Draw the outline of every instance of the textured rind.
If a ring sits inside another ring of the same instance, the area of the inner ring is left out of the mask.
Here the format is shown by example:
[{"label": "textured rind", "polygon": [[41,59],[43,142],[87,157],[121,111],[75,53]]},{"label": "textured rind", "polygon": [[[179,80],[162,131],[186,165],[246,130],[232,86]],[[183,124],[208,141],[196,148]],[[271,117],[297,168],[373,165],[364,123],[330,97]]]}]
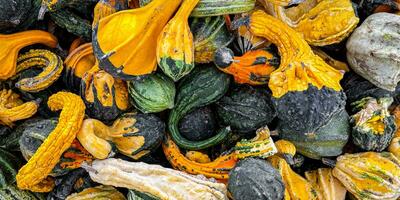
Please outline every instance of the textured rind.
[{"label": "textured rind", "polygon": [[200,141],[208,138],[213,136],[215,132],[216,126],[217,128],[217,123],[215,115],[212,110],[210,106],[206,106],[197,109],[189,113],[182,118],[179,123],[179,130],[182,135],[186,138],[193,141]]},{"label": "textured rind", "polygon": [[389,91],[394,91],[400,79],[400,55],[399,51],[400,45],[399,41],[400,37],[398,30],[400,26],[400,16],[398,15],[387,13],[377,13],[370,16],[353,32],[346,45],[347,51],[347,59],[350,65],[353,70],[376,86]]},{"label": "textured rind", "polygon": [[250,157],[265,158],[269,157],[277,153],[277,149],[271,137],[270,136],[270,132],[268,128],[264,127],[259,129],[256,132],[256,136],[253,138],[249,140],[243,139],[241,141],[237,142],[234,148],[235,152],[235,156],[239,159],[242,159]]},{"label": "textured rind", "polygon": [[243,13],[248,12],[254,9],[256,0],[200,0],[199,2],[193,10],[191,14],[192,17],[202,17],[215,16],[233,14]]},{"label": "textured rind", "polygon": [[29,0],[20,0],[11,2],[5,0],[0,3],[0,10],[2,10],[2,12],[0,15],[0,32],[6,31],[17,27],[22,23],[29,18],[29,12],[32,6],[32,2]]},{"label": "textured rind", "polygon": [[284,193],[285,187],[282,178],[277,170],[272,167],[270,163],[260,159],[248,158],[238,162],[234,169],[229,174],[230,178],[228,182],[228,190],[232,195],[235,200],[261,199],[270,200],[282,200],[284,197]]},{"label": "textured rind", "polygon": [[39,192],[48,192],[55,186],[51,179],[45,179],[59,160],[62,154],[72,143],[76,135],[79,130],[84,117],[85,106],[80,97],[74,94],[66,92],[59,92],[49,97],[48,104],[53,111],[62,109],[57,126],[39,148],[26,165],[21,168],[16,176],[18,188]]},{"label": "textured rind", "polygon": [[91,25],[88,21],[68,10],[59,10],[55,12],[50,12],[50,16],[53,21],[59,26],[67,30],[71,33],[75,35],[86,39],[90,41],[92,32]]},{"label": "textured rind", "polygon": [[9,184],[11,185],[8,185],[4,188],[0,190],[0,199],[9,200],[13,199],[12,200],[16,199],[21,200],[42,200],[46,199],[42,196],[36,193],[36,194],[29,191],[23,190],[18,189],[14,184]]},{"label": "textured rind", "polygon": [[95,160],[92,165],[86,167],[89,172],[91,178],[96,182],[106,185],[111,185],[117,187],[123,187],[147,193],[157,197],[163,200],[182,200],[186,199],[221,200],[227,200],[226,192],[226,187],[224,184],[212,182],[206,179],[195,177],[179,171],[162,167],[158,165],[151,165],[141,162],[130,162],[118,159],[109,158],[105,160]]},{"label": "textured rind", "polygon": [[1,168],[0,175],[0,190],[1,190],[7,187],[7,185],[16,183],[15,182],[15,175],[17,174],[17,170],[21,165],[21,161],[16,156],[2,148],[0,148],[0,164]]},{"label": "textured rind", "polygon": [[74,190],[83,188],[83,187],[87,186],[87,182],[84,182],[81,187],[76,188],[77,182],[81,181],[90,180],[90,178],[85,169],[80,168],[75,170],[74,170],[60,178],[62,180],[59,180],[55,182],[56,184],[54,189],[48,194],[48,198],[51,198],[55,200],[61,200],[66,199],[66,197],[74,191]]},{"label": "textured rind", "polygon": [[339,180],[338,180],[333,176],[331,168],[318,168],[320,169],[305,172],[305,176],[307,179],[313,186],[318,192],[318,195],[319,199],[328,200],[345,200],[346,194],[346,190]]}]

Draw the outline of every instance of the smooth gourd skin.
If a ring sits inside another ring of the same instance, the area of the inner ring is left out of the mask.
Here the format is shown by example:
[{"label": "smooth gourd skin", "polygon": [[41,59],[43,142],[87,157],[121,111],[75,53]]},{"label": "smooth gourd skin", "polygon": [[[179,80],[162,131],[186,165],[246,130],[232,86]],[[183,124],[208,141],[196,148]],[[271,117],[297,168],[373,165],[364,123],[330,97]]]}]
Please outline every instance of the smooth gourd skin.
[{"label": "smooth gourd skin", "polygon": [[262,158],[266,158],[271,156],[277,153],[277,149],[273,142],[272,138],[270,136],[270,132],[268,128],[269,127],[262,127],[256,131],[256,136],[250,140],[244,139],[236,143],[234,147],[235,155],[238,159],[244,159],[250,157]]},{"label": "smooth gourd skin", "polygon": [[[180,4],[181,0],[172,1],[162,0],[155,0],[145,6],[140,8],[127,10],[118,12],[101,19],[98,24],[94,29],[93,34],[93,46],[95,55],[103,69],[115,77],[126,80],[131,79],[135,76],[143,75],[152,73],[156,68],[156,54],[157,38],[166,24]],[[114,30],[120,30],[117,32]]]},{"label": "smooth gourd skin", "polygon": [[74,193],[70,195],[65,199],[68,200],[73,200],[92,199],[103,199],[124,200],[126,199],[124,195],[116,189],[114,187],[110,186],[101,185],[95,187],[87,188],[82,191],[78,193]]},{"label": "smooth gourd skin", "polygon": [[265,161],[260,159],[250,158],[246,158],[246,159],[239,161],[233,170],[229,173],[228,189],[232,196],[236,200],[258,199],[275,200],[282,200],[284,196],[285,187],[281,176],[277,170],[272,167],[269,163]]},{"label": "smooth gourd skin", "polygon": [[98,1],[94,9],[93,14],[93,18],[92,27],[94,27],[97,25],[101,18],[103,18],[112,14],[118,11],[124,10],[128,9],[128,0],[101,0],[99,1]]},{"label": "smooth gourd skin", "polygon": [[305,172],[305,176],[309,182],[313,185],[313,187],[317,190],[319,199],[328,200],[345,200],[346,194],[346,189],[340,182],[340,181],[333,176],[331,168],[318,168],[320,169]]},{"label": "smooth gourd skin", "polygon": [[216,16],[232,14],[246,13],[254,9],[256,1],[257,0],[200,0],[199,2],[193,10],[190,15],[193,17],[203,17]]}]

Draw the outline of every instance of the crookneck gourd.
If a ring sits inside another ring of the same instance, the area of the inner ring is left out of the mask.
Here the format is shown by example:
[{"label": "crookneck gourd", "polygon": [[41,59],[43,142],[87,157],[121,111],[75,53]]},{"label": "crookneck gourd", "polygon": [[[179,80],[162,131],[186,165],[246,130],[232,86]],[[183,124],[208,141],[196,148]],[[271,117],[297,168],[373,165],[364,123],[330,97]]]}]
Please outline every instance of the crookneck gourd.
[{"label": "crookneck gourd", "polygon": [[81,192],[72,194],[67,197],[66,200],[86,200],[95,199],[114,200],[126,200],[125,196],[120,192],[118,190],[111,186],[100,185],[95,187],[87,188],[82,191]]},{"label": "crookneck gourd", "polygon": [[285,0],[277,2],[273,0],[261,0],[268,13],[274,16],[303,35],[304,39],[311,45],[316,46],[323,46],[341,42],[344,39],[351,33],[358,24],[359,20],[354,11],[351,0],[307,0],[303,1],[297,5],[293,5],[288,8],[286,7],[293,0]]},{"label": "crookneck gourd", "polygon": [[95,55],[98,60],[102,68],[116,78],[126,79],[131,79],[135,76],[148,74],[155,70],[157,65],[156,58],[156,53],[157,39],[163,28],[180,4],[181,0],[170,1],[162,0],[154,0],[146,6],[140,8],[121,11],[101,19],[98,24],[94,29],[93,38],[93,46]]},{"label": "crookneck gourd", "polygon": [[119,11],[128,9],[128,1],[130,0],[100,0],[96,5],[93,12],[93,18],[92,27],[95,27],[101,19],[110,15],[114,13]]},{"label": "crookneck gourd", "polygon": [[267,50],[261,49],[255,50],[251,50],[247,52],[243,55],[239,57],[234,55],[233,51],[228,48],[224,47],[217,50],[214,55],[214,63],[220,70],[233,76],[236,83],[242,84],[259,85],[264,85],[268,83],[270,74],[279,66],[279,58],[274,52]]},{"label": "crookneck gourd", "polygon": [[393,116],[395,117],[395,121],[397,128],[393,138],[390,143],[388,150],[393,154],[399,159],[400,159],[400,123],[400,108],[398,105],[393,112]]},{"label": "crookneck gourd", "polygon": [[364,150],[369,151],[383,151],[389,144],[393,136],[396,129],[395,119],[388,110],[389,106],[392,104],[393,100],[391,97],[382,98],[378,99],[367,97],[352,103],[351,106],[355,114],[351,116],[350,121],[352,128],[352,137],[353,143]]},{"label": "crookneck gourd", "polygon": [[9,127],[13,126],[13,122],[20,120],[29,118],[33,116],[37,111],[38,110],[40,101],[39,100],[26,102],[25,103],[20,99],[18,94],[15,93],[11,90],[3,89],[0,93],[0,124],[3,125],[9,126]]},{"label": "crookneck gourd", "polygon": [[282,128],[294,134],[307,133],[314,131],[331,120],[334,115],[338,113],[344,108],[345,102],[345,96],[342,90],[339,82],[343,75],[341,72],[328,65],[319,57],[313,53],[310,47],[300,34],[279,20],[267,14],[259,10],[251,14],[249,21],[250,31],[257,36],[266,38],[277,46],[281,57],[280,67],[270,74],[269,87],[272,90],[273,100],[280,122],[283,124]]},{"label": "crookneck gourd", "polygon": [[1,45],[0,50],[0,80],[5,80],[15,75],[16,74],[17,58],[20,49],[30,45],[40,43],[48,46],[52,48],[55,48],[57,44],[57,39],[53,35],[45,31],[33,30],[26,31],[7,35],[0,34],[0,41]]},{"label": "crookneck gourd", "polygon": [[400,196],[400,161],[392,154],[388,152],[383,152],[379,153],[373,152],[363,152],[365,153],[351,154],[346,154],[338,157],[337,160],[336,165],[333,170],[333,174],[344,186],[351,193],[358,199],[365,199],[378,200],[382,199],[389,200],[397,200]]},{"label": "crookneck gourd", "polygon": [[162,200],[176,199],[179,200],[189,199],[210,200],[227,200],[227,190],[225,185],[221,183],[216,183],[204,178],[197,177],[175,170],[163,167],[159,165],[152,165],[141,162],[130,162],[119,159],[109,158],[105,160],[96,160],[89,166],[85,166],[91,177],[94,181],[105,185],[109,185],[117,187],[123,187],[152,195]]},{"label": "crookneck gourd", "polygon": [[79,96],[68,92],[59,92],[49,97],[48,104],[49,108],[54,111],[61,110],[61,112],[58,123],[54,130],[50,133],[48,137],[42,144],[33,156],[29,160],[27,164],[20,169],[16,177],[18,188],[39,192],[48,192],[54,187],[54,183],[52,179],[46,178],[58,162],[63,152],[69,148],[77,134],[83,121],[85,110],[85,105]]},{"label": "crookneck gourd", "polygon": [[188,18],[192,10],[200,0],[183,0],[182,4],[175,15],[167,24],[162,31],[158,38],[157,45],[157,60],[158,64],[165,74],[171,78],[175,81],[177,81],[189,73],[194,67],[194,49],[193,36],[190,30],[188,22]]},{"label": "crookneck gourd", "polygon": [[332,173],[332,169],[328,168],[318,168],[320,169],[305,172],[305,176],[310,183],[311,183],[318,193],[318,199],[323,200],[345,200],[346,194],[346,189],[340,182],[340,181],[335,178]]},{"label": "crookneck gourd", "polygon": [[130,113],[126,113],[119,117],[110,127],[100,121],[95,119],[85,119],[77,136],[78,139],[85,148],[97,159],[106,159],[112,152],[112,144],[115,145],[119,152],[134,159],[137,159],[154,151],[161,144],[165,130],[165,125],[159,118],[153,115]]},{"label": "crookneck gourd", "polygon": [[207,148],[221,142],[226,138],[230,131],[229,127],[221,128],[216,135],[205,140],[199,141],[191,141],[183,137],[179,132],[179,127],[178,129],[179,122],[185,115],[196,108],[208,105],[216,101],[226,93],[229,87],[230,79],[228,75],[221,72],[213,66],[201,66],[192,71],[192,72],[182,80],[178,86],[178,90],[176,98],[176,103],[174,108],[170,113],[168,121],[168,128],[172,138],[176,144],[182,148],[190,150],[197,150]]}]

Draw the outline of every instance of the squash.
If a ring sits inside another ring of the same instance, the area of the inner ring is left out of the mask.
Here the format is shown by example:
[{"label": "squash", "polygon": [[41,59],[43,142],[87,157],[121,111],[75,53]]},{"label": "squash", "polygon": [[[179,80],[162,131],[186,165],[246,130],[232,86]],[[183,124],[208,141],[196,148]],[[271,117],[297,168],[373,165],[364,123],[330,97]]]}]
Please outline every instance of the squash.
[{"label": "squash", "polygon": [[346,154],[338,157],[337,160],[336,165],[333,170],[333,174],[344,186],[347,190],[358,199],[369,199],[373,200],[384,199],[397,200],[400,196],[400,161],[392,154],[388,152],[383,152],[379,153],[373,152],[363,152],[365,153],[350,154]]},{"label": "squash", "polygon": [[170,113],[168,121],[168,128],[172,138],[176,144],[182,148],[190,150],[197,150],[207,148],[223,141],[227,136],[230,131],[229,127],[220,129],[216,135],[205,140],[199,141],[191,141],[183,137],[180,133],[178,127],[179,121],[188,113],[198,107],[205,106],[217,101],[219,99],[227,92],[230,81],[229,76],[219,71],[213,67],[206,66],[197,68],[179,83],[175,106]]},{"label": "squash", "polygon": [[158,0],[153,0],[151,3],[141,8],[127,10],[115,13],[100,20],[98,24],[94,29],[93,38],[93,45],[94,53],[102,68],[116,78],[127,80],[139,75],[151,74],[156,68],[156,52],[157,38],[166,24],[180,4],[181,0],[172,1]]},{"label": "squash", "polygon": [[69,48],[68,53],[69,55],[76,49],[81,45],[83,45],[84,42],[82,38],[78,37],[72,41]]},{"label": "squash", "polygon": [[7,187],[7,185],[15,183],[15,177],[17,173],[17,169],[21,166],[21,160],[20,160],[14,155],[6,150],[2,148],[0,148],[0,164],[1,168],[0,173],[0,190],[1,190],[6,187]]},{"label": "squash", "polygon": [[29,191],[23,190],[18,189],[14,184],[10,184],[12,185],[8,185],[4,188],[0,190],[0,199],[8,200],[12,200],[16,199],[21,200],[19,199],[28,200],[44,200],[46,199],[44,196],[37,193],[33,193]]},{"label": "squash", "polygon": [[115,78],[103,70],[101,70],[95,66],[85,73],[81,80],[80,96],[84,101],[87,108],[85,113],[90,116],[99,119],[107,121],[111,121],[130,108],[129,99],[128,88],[126,82]]},{"label": "squash", "polygon": [[127,200],[157,200],[159,199],[155,197],[144,193],[142,193],[134,190],[130,190],[128,191]]},{"label": "squash", "polygon": [[246,158],[246,159],[239,161],[233,170],[229,173],[228,189],[234,200],[238,200],[257,199],[274,200],[283,199],[284,195],[285,187],[281,176],[277,170],[272,167],[269,163],[265,161],[260,159],[250,158]]},{"label": "squash", "polygon": [[352,32],[359,22],[359,18],[356,15],[353,9],[352,2],[349,0],[304,0],[297,5],[288,6],[290,1],[286,0],[278,3],[274,0],[262,0],[266,10],[272,15],[300,33],[309,44],[315,46],[324,46],[338,43],[345,39]]},{"label": "squash", "polygon": [[254,9],[256,0],[200,0],[196,7],[193,10],[191,14],[192,17],[204,17],[215,16],[232,14],[245,13],[250,11]]},{"label": "squash", "polygon": [[88,41],[90,41],[92,35],[92,31],[90,22],[89,21],[82,18],[80,16],[69,10],[64,9],[60,9],[55,12],[50,12],[50,16],[51,18],[57,25],[71,33],[75,35],[83,38]]},{"label": "squash", "polygon": [[129,81],[128,86],[129,95],[133,101],[133,105],[139,110],[144,113],[154,113],[163,111],[167,109],[172,109],[174,106],[174,100],[176,91],[174,83],[171,79],[160,73],[155,74],[151,74],[139,79]]},{"label": "squash", "polygon": [[214,56],[214,52],[219,48],[228,46],[232,42],[234,38],[233,34],[230,33],[226,27],[225,20],[223,16],[214,16],[216,17],[196,18],[193,19],[190,25],[190,30],[192,31],[194,40],[195,60],[196,63],[208,63],[213,61]]},{"label": "squash", "polygon": [[[271,48],[270,43],[271,44],[269,41],[262,37],[255,36],[246,25],[240,25],[235,32],[236,32],[236,40],[234,44],[236,44],[235,49],[242,54],[242,55],[251,50],[260,49],[266,48],[268,51],[275,52],[276,48]],[[234,20],[238,20],[240,16],[245,16],[249,14],[242,14],[240,15],[235,15]],[[228,26],[232,26],[230,27],[233,28],[232,23]],[[275,55],[278,56],[280,55]]]},{"label": "squash", "polygon": [[197,151],[187,151],[185,155],[185,157],[191,161],[197,162],[200,163],[210,163],[211,161],[208,155],[204,153]]},{"label": "squash", "polygon": [[351,105],[355,114],[351,115],[350,122],[352,126],[352,140],[354,144],[364,150],[369,151],[383,151],[389,144],[393,136],[396,129],[395,119],[394,116],[390,115],[388,108],[394,100],[391,97],[378,99],[367,97],[352,103]]},{"label": "squash", "polygon": [[94,119],[85,119],[80,130],[77,135],[77,138],[86,149],[97,159],[105,159],[110,155],[112,148],[112,143],[117,148],[119,152],[136,160],[154,151],[161,144],[165,129],[164,123],[157,117],[153,115],[130,113],[125,113],[120,117],[110,126],[105,125],[101,121]]},{"label": "squash", "polygon": [[285,159],[286,162],[291,166],[296,164],[294,160],[295,160],[296,150],[297,152],[295,145],[292,143],[286,140],[281,140],[283,139],[279,140],[274,143],[276,147],[279,156]]},{"label": "squash", "polygon": [[43,71],[38,75],[34,77],[28,78],[24,78],[18,81],[15,85],[15,87],[22,91],[27,92],[38,92],[42,90],[46,89],[56,81],[60,77],[63,70],[63,62],[61,58],[57,55],[48,50],[38,49],[33,49],[28,52],[19,56],[17,60],[16,74],[22,71],[32,67],[36,67],[43,68]]},{"label": "squash", "polygon": [[86,9],[91,6],[99,0],[88,0],[83,2],[79,0],[42,0],[42,7],[44,8],[41,8],[42,12],[48,11],[53,12],[61,10],[67,8],[72,8],[77,9],[81,8]]},{"label": "squash", "polygon": [[400,107],[398,106],[397,106],[392,113],[395,118],[396,127],[397,127],[396,131],[393,138],[390,143],[389,147],[388,148],[389,152],[390,152],[395,155],[399,160],[400,158],[400,121]]},{"label": "squash", "polygon": [[256,136],[253,138],[249,140],[243,139],[236,144],[234,148],[236,157],[239,159],[242,159],[250,157],[266,158],[271,156],[277,153],[278,152],[276,147],[273,142],[272,138],[270,136],[270,132],[268,128],[269,127],[262,127],[256,131]]},{"label": "squash", "polygon": [[101,19],[110,15],[114,13],[119,11],[128,9],[128,4],[129,0],[102,0],[98,1],[94,9],[93,14],[93,18],[92,27],[95,27]]},{"label": "squash", "polygon": [[79,192],[86,188],[90,187],[94,184],[93,183],[90,178],[88,173],[83,168],[79,168],[72,171],[60,177],[57,177],[55,188],[49,193],[47,198],[50,199],[66,199],[71,193],[75,192]]},{"label": "squash", "polygon": [[6,35],[0,34],[0,42],[2,45],[0,49],[0,80],[5,80],[15,75],[16,74],[17,58],[20,49],[33,44],[40,43],[46,45],[50,47],[55,48],[57,44],[57,39],[53,35],[49,33],[44,31],[34,30],[26,31],[17,33],[11,34]]},{"label": "squash", "polygon": [[19,150],[19,146],[18,142],[20,135],[18,131],[22,125],[17,126],[14,130],[6,126],[1,126],[0,124],[0,137],[1,139],[0,144],[0,148],[2,148],[9,151],[17,151]]},{"label": "squash", "polygon": [[42,143],[34,155],[29,160],[19,171],[16,177],[18,188],[23,189],[40,192],[48,192],[54,187],[54,183],[52,179],[46,178],[58,162],[62,154],[72,143],[80,127],[84,117],[85,106],[80,97],[74,94],[66,92],[59,92],[49,97],[48,104],[53,111],[62,109],[59,120],[59,122],[53,131],[49,135],[47,139]]},{"label": "squash", "polygon": [[67,197],[66,200],[89,200],[94,199],[113,200],[126,200],[125,196],[120,192],[112,186],[107,186],[102,185],[94,187],[91,188],[87,188],[81,192],[72,194]]},{"label": "squash", "polygon": [[226,187],[224,184],[212,182],[210,180],[198,178],[176,170],[162,167],[158,165],[152,165],[141,162],[130,162],[119,159],[109,158],[105,160],[96,160],[90,165],[84,167],[89,173],[92,180],[101,184],[132,189],[152,195],[162,200],[173,199],[194,199],[215,200],[223,199],[227,200],[226,192]]},{"label": "squash", "polygon": [[251,86],[246,85],[242,85],[235,88],[229,92],[216,103],[216,109],[218,117],[221,121],[220,123],[224,125],[229,126],[235,131],[241,133],[247,133],[256,131],[257,129],[270,123],[276,117],[276,112],[272,104],[271,99],[271,94],[259,88],[255,88]]},{"label": "squash", "polygon": [[[400,65],[398,61],[399,59],[399,45],[398,41],[400,37],[397,33],[397,28],[400,24],[400,16],[395,14],[385,13],[377,13],[370,16],[353,32],[346,45],[347,53],[347,59],[350,66],[355,72],[378,87],[390,91],[394,91],[400,79]],[[386,48],[381,48],[383,46]]]},{"label": "squash", "polygon": [[200,0],[183,0],[182,4],[175,15],[167,24],[163,29],[157,40],[157,62],[160,67],[164,73],[174,81],[177,81],[189,73],[195,67],[194,62],[194,49],[193,36],[190,30],[188,22],[188,18],[191,12],[196,5]]},{"label": "squash", "polygon": [[350,72],[349,66],[344,62],[337,60],[333,58],[329,55],[319,48],[315,47],[312,47],[313,52],[321,58],[329,65],[336,69],[337,70],[341,70],[347,72],[345,73]]},{"label": "squash", "polygon": [[359,12],[360,13],[364,16],[362,17],[367,17],[372,14],[374,13],[381,12],[394,13],[399,11],[400,9],[399,3],[398,0],[365,0],[359,2],[357,7]]},{"label": "squash", "polygon": [[29,14],[33,14],[29,12],[32,6],[33,1],[27,0],[19,0],[12,2],[2,1],[2,6],[1,8],[2,12],[0,15],[0,32],[4,32],[11,29],[16,29],[23,23],[27,20],[29,19]]},{"label": "squash", "polygon": [[345,200],[346,194],[346,189],[340,182],[340,181],[335,178],[332,173],[332,169],[328,168],[318,168],[320,169],[305,172],[305,176],[307,179],[313,186],[318,192],[318,195],[319,199],[328,200]]},{"label": "squash", "polygon": [[206,107],[201,107],[189,113],[180,120],[179,125],[179,130],[183,137],[187,138],[189,140],[195,141],[199,141],[204,140],[213,136],[214,136],[215,131],[217,124],[216,117],[212,110],[211,106],[204,106]]}]

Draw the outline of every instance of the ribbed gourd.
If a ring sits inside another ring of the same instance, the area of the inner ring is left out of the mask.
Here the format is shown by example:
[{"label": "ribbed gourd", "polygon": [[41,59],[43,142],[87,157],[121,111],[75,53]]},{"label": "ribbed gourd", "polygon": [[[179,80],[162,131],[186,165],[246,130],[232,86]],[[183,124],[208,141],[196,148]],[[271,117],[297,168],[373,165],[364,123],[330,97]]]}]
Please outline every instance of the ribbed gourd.
[{"label": "ribbed gourd", "polygon": [[400,107],[396,107],[392,114],[395,118],[395,121],[397,128],[393,138],[390,143],[388,150],[393,154],[399,159],[400,159],[400,123]]},{"label": "ribbed gourd", "polygon": [[305,172],[305,176],[307,179],[313,186],[317,191],[318,193],[318,198],[322,200],[345,200],[346,194],[346,188],[333,176],[331,168],[318,168],[320,169]]},{"label": "ribbed gourd", "polygon": [[192,17],[203,17],[216,16],[232,14],[246,13],[254,9],[256,1],[257,0],[200,0],[196,7],[194,9],[191,14]]},{"label": "ribbed gourd", "polygon": [[132,80],[128,82],[128,88],[129,94],[132,100],[133,105],[143,113],[154,113],[163,111],[167,109],[172,109],[175,104],[175,97],[176,91],[174,82],[169,78],[161,73],[157,73],[155,74],[151,74],[144,77],[136,80]]},{"label": "ribbed gourd", "polygon": [[270,136],[270,132],[268,128],[269,127],[262,127],[256,131],[256,136],[253,138],[249,140],[243,139],[241,141],[237,142],[234,148],[235,155],[238,159],[242,159],[250,157],[262,158],[266,158],[271,156],[277,153],[278,151],[271,137]]},{"label": "ribbed gourd", "polygon": [[118,12],[101,19],[98,24],[94,29],[93,38],[93,45],[94,53],[102,68],[116,78],[120,78],[126,80],[134,78],[135,76],[149,74],[155,70],[157,65],[156,53],[157,39],[163,28],[181,3],[181,0],[172,1],[158,0],[153,0],[152,2],[141,8],[127,10]]},{"label": "ribbed gourd", "polygon": [[87,200],[94,199],[113,200],[126,200],[125,196],[120,192],[112,186],[107,186],[101,185],[95,187],[87,188],[82,191],[81,192],[72,194],[67,197],[66,200]]}]

